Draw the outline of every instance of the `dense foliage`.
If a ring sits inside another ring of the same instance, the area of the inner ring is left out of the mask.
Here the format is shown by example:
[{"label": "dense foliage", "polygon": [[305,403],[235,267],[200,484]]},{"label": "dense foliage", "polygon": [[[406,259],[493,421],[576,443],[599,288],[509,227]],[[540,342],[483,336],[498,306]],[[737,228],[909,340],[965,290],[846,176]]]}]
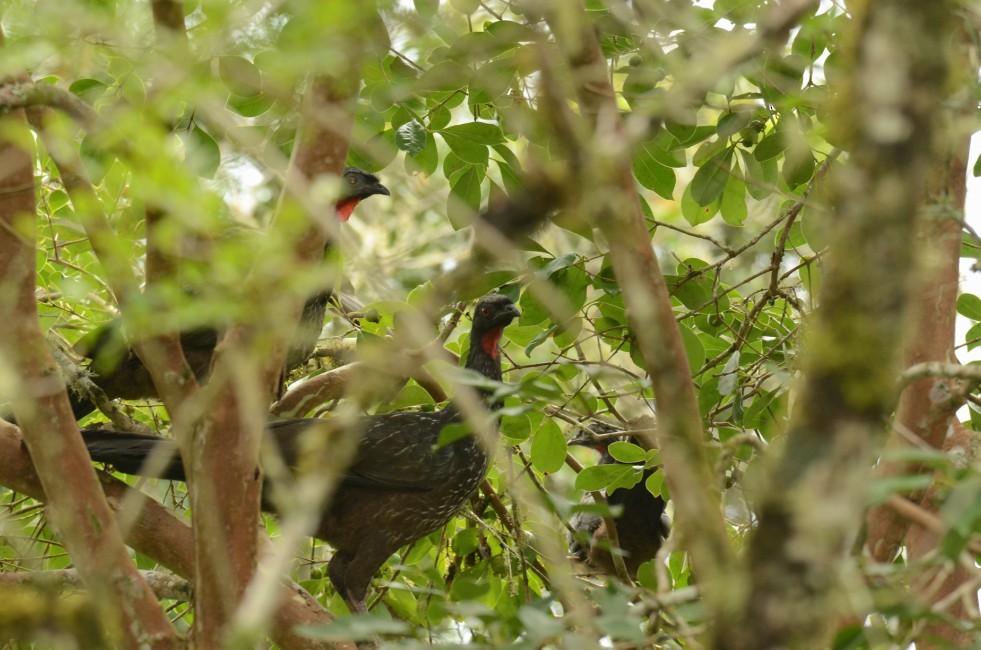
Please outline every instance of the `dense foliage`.
[{"label": "dense foliage", "polygon": [[[585,2],[585,15],[597,34],[624,128],[562,129],[555,106],[573,106],[561,46],[540,3],[493,0],[379,2],[379,15],[359,3],[186,3],[187,46],[157,41],[147,5],[119,2],[11,2],[3,13],[3,77],[27,70],[36,84],[66,91],[93,111],[48,109],[45,138],[36,124],[38,310],[49,340],[66,348],[120,312],[104,270],[119,262],[143,273],[147,208],[163,210],[162,238],[181,270],[146,294],[128,297],[126,325],[152,334],[189,326],[273,320],[280,299],[243,290],[245,276],[270,277],[267,288],[303,296],[324,268],[290,272],[289,242],[265,234],[284,186],[307,75],[329,73],[359,81],[348,164],[377,173],[394,195],[367,200],[337,232],[348,291],[365,304],[356,318],[333,314],[323,333],[324,351],[293,374],[292,381],[322,373],[393,334],[404,312],[438,295],[447,308],[432,318],[449,351],[463,355],[468,345],[467,302],[493,289],[514,297],[523,315],[503,336],[508,401],[501,418],[502,443],[486,489],[448,527],[393,556],[373,582],[371,621],[345,619],[313,633],[321,639],[382,636],[399,647],[476,642],[496,647],[590,647],[600,637],[617,647],[678,647],[696,642],[708,621],[684,541],[675,534],[631,586],[565,562],[565,525],[584,491],[631,487],[652,467],[647,488],[670,499],[660,453],[639,440],[614,450],[624,464],[589,467],[577,473],[567,461],[567,438],[599,421],[629,432],[656,427],[655,396],[612,264],[607,238],[590,219],[598,196],[623,193],[616,185],[560,207],[545,226],[502,245],[474,285],[445,295],[445,278],[472,257],[473,219],[490,204],[538,191],[537,184],[581,155],[591,166],[627,146],[650,238],[664,273],[691,372],[726,531],[738,552],[755,524],[755,495],[764,483],[764,460],[787,434],[806,318],[817,302],[833,222],[829,179],[848,157],[853,133],[833,116],[849,98],[836,85],[851,65],[843,45],[856,26],[842,3],[815,3],[794,14],[754,0]],[[915,453],[941,477],[943,537],[936,554],[918,563],[873,563],[856,554],[844,581],[867,624],[842,622],[836,648],[906,647],[937,614],[910,587],[926,568],[977,557],[981,476],[977,456],[966,462],[929,448]],[[5,573],[72,567],[37,503],[3,488],[0,566]],[[292,575],[333,613],[345,611],[323,568],[331,549],[313,539],[298,552]],[[70,177],[53,152],[66,146],[80,154],[98,205],[80,205],[69,197]],[[856,497],[871,505],[935,481],[929,473],[872,481]],[[412,379],[367,410],[436,409],[432,395]],[[94,211],[105,215],[117,235],[109,261],[95,254],[83,226]],[[171,419],[160,404],[133,403],[124,408],[133,419],[166,433]],[[140,487],[180,511],[184,506],[184,486],[149,480]],[[961,345],[977,346],[980,299],[966,294],[958,302],[959,313],[978,322]],[[187,602],[168,601],[179,628],[189,627],[195,609]],[[33,636],[39,647],[74,647],[70,636]],[[0,385],[9,393],[19,380],[0,362]],[[334,196],[336,182],[307,187],[312,196]],[[570,198],[581,192],[560,174],[557,181]],[[596,454],[573,450],[582,465],[595,466]],[[964,256],[975,257],[980,242],[965,238]],[[164,569],[137,552],[139,569]],[[329,417],[334,401],[310,411]],[[270,517],[266,527],[275,539],[279,523]],[[81,424],[105,421],[98,412]],[[981,418],[972,405],[970,428]]]}]

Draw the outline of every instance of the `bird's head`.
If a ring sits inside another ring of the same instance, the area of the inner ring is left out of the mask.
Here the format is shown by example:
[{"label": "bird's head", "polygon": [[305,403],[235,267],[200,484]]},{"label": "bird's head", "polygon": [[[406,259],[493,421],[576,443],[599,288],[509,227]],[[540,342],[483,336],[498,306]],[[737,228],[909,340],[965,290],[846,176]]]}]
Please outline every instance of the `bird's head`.
[{"label": "bird's head", "polygon": [[347,167],[343,174],[341,196],[336,205],[337,218],[343,222],[348,221],[353,211],[360,201],[374,195],[380,195],[391,196],[390,192],[375,175],[354,167]]},{"label": "bird's head", "polygon": [[580,446],[589,448],[598,451],[605,460],[609,453],[609,447],[612,443],[623,439],[623,437],[607,435],[612,434],[620,433],[621,430],[600,422],[594,422],[587,427],[583,427],[575,436],[568,440],[568,445]]},{"label": "bird's head", "polygon": [[511,299],[501,294],[490,294],[479,301],[473,309],[473,323],[471,331],[471,341],[478,342],[481,348],[490,356],[496,359],[499,355],[498,345],[504,328],[521,314]]}]

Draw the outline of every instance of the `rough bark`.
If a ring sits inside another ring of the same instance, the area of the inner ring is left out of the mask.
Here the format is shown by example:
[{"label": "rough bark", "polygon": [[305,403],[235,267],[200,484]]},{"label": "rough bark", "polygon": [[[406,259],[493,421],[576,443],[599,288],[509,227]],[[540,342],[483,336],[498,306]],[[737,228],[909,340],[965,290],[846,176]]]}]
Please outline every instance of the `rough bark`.
[{"label": "rough bark", "polygon": [[[928,216],[920,223],[918,238],[923,244],[924,260],[912,309],[912,323],[903,348],[904,365],[908,368],[921,364],[954,364],[955,322],[962,223],[958,216],[965,205],[969,137],[955,128],[962,120],[969,119],[975,109],[969,101],[954,106],[945,124],[945,141],[936,158],[930,179]],[[929,473],[931,469],[923,464],[890,460],[898,451],[923,443],[935,449],[957,447],[971,450],[970,434],[956,420],[956,411],[962,404],[966,384],[955,377],[929,376],[910,383],[901,395],[884,459],[877,465],[874,474],[879,479],[905,475]],[[886,504],[871,509],[867,516],[866,549],[877,562],[891,562],[902,545],[906,544],[910,563],[923,558],[935,550],[941,536],[937,532],[918,526]],[[962,564],[944,567],[949,573],[937,584],[931,579],[925,579],[912,586],[921,600],[930,605],[943,601],[972,579]],[[943,621],[935,620],[928,623],[919,643],[932,648],[935,638],[947,643],[965,645],[972,639],[970,632]],[[969,602],[957,599],[945,614],[956,622],[978,617],[976,596]],[[908,499],[933,513],[942,505],[934,487],[924,492],[908,495]],[[958,30],[959,39],[953,69],[970,70],[970,62],[963,30]]]},{"label": "rough bark", "polygon": [[104,620],[112,621],[114,632],[131,647],[176,648],[183,643],[129,557],[84,450],[56,364],[47,348],[38,318],[35,294],[34,182],[30,135],[23,110],[9,113],[2,121],[0,148],[0,249],[0,318],[7,326],[0,340],[0,351],[15,368],[26,390],[14,402],[15,412],[25,431],[26,441],[51,499],[50,520],[60,535],[74,563],[101,605]]},{"label": "rough bark", "polygon": [[[303,300],[297,299],[283,311],[270,315],[257,326],[232,325],[216,349],[213,374],[208,384],[214,395],[213,408],[194,433],[191,474],[193,511],[214,514],[195,518],[195,537],[198,543],[199,588],[209,585],[196,602],[207,608],[211,633],[230,623],[254,573],[257,556],[256,534],[262,479],[258,461],[259,449],[266,418],[266,407],[271,401],[283,368],[290,331],[277,331],[277,322],[298,323]],[[333,226],[331,205],[311,205],[309,186],[323,174],[341,175],[344,169],[352,120],[347,104],[358,84],[349,72],[343,84],[323,77],[314,78],[308,90],[296,148],[287,175],[287,184],[272,228],[292,231],[294,261],[298,267],[320,263],[328,234],[325,222]],[[245,282],[256,296],[272,295],[281,289],[253,273]],[[245,363],[247,351],[265,350],[260,363]],[[296,231],[296,218],[305,218],[305,225]]]},{"label": "rough bark", "polygon": [[[911,589],[917,599],[938,614],[939,618],[928,620],[917,640],[917,650],[928,650],[952,647],[968,647],[976,637],[976,631],[981,620],[976,583],[975,555],[978,550],[969,548],[958,560],[925,568]],[[955,420],[943,445],[943,451],[960,453],[967,464],[981,462],[981,436],[976,432],[968,430]],[[909,562],[914,563],[927,559],[937,552],[944,532],[913,524],[905,540]],[[929,512],[936,513],[943,504],[938,482],[923,495],[920,505]]]},{"label": "rough bark", "polygon": [[785,445],[760,504],[758,524],[749,546],[750,588],[739,621],[754,621],[753,627],[734,623],[717,637],[719,648],[806,648],[827,646],[836,612],[831,596],[852,541],[860,528],[869,470],[883,442],[883,422],[895,405],[894,387],[914,265],[916,219],[930,169],[934,127],[947,72],[946,52],[934,44],[944,42],[951,9],[945,2],[924,4],[907,0],[863,4],[853,20],[851,79],[839,90],[840,104],[835,125],[852,154],[837,180],[836,219],[824,282],[805,346],[802,387]]},{"label": "rough bark", "polygon": [[[903,349],[903,363],[906,368],[926,362],[956,363],[953,349],[962,223],[950,215],[951,210],[959,210],[965,203],[968,142],[965,138],[957,143],[950,143],[937,158],[931,179],[930,202],[934,216],[923,219],[919,225],[917,240],[923,243],[923,258],[915,299],[911,308],[911,324]],[[900,398],[886,455],[913,444],[910,438],[922,441],[934,448],[941,448],[959,402],[948,398],[957,388],[958,380],[946,377],[934,376],[917,380],[906,387]],[[876,561],[889,562],[894,558],[908,530],[909,522],[886,506],[871,508],[867,518],[868,532],[866,546]],[[883,461],[876,467],[875,476],[881,478],[930,471],[918,464]]]}]

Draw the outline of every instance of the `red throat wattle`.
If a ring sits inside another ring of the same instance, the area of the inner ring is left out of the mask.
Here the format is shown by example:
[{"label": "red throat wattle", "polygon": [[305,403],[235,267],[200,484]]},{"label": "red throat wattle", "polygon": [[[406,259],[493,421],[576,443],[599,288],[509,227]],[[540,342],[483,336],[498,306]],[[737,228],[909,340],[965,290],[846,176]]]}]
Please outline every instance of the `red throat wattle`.
[{"label": "red throat wattle", "polygon": [[484,352],[492,358],[495,359],[499,358],[499,350],[498,345],[502,336],[503,330],[501,327],[487,332],[480,341],[481,346]]},{"label": "red throat wattle", "polygon": [[353,197],[352,199],[348,199],[338,202],[336,206],[337,219],[342,222],[347,222],[350,218],[354,210],[361,200]]}]

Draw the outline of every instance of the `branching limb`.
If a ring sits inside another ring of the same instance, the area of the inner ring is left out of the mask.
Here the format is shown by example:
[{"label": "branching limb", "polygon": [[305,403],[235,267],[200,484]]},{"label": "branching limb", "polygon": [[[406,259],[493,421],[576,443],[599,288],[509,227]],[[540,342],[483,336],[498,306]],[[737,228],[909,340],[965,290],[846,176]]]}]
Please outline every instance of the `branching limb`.
[{"label": "branching limb", "polygon": [[[124,541],[131,547],[165,566],[187,580],[194,574],[194,548],[190,527],[162,505],[107,474],[103,473],[98,476],[117,521],[124,516],[133,521],[127,528]],[[298,585],[287,582],[280,585],[279,607],[274,616],[274,624],[271,636],[279,646],[293,650],[353,650],[353,644],[316,641],[298,635],[292,629],[298,625],[329,623],[333,618],[309,593]],[[45,493],[17,427],[0,420],[0,484],[37,500],[45,501]],[[135,502],[142,504],[134,518],[127,505]]]},{"label": "branching limb", "polygon": [[[84,589],[84,583],[77,570],[73,569],[63,569],[32,572],[8,572],[0,573],[0,585],[9,585],[32,584],[48,588],[53,587],[62,592]],[[192,590],[188,581],[173,574],[149,570],[140,570],[140,574],[153,591],[157,598],[187,602],[191,600]]]}]

